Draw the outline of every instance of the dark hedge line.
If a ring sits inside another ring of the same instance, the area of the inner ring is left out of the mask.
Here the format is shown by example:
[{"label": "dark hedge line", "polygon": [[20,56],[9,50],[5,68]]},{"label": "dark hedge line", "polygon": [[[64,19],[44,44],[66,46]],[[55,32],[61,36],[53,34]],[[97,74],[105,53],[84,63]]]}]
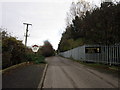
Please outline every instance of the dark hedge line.
[{"label": "dark hedge line", "polygon": [[25,47],[25,45],[21,42],[23,41],[17,40],[17,38],[12,36],[5,31],[3,30],[1,31],[0,32],[0,36],[2,36],[2,43],[0,45],[2,48],[2,69],[6,68],[10,66],[24,62],[31,61],[33,61],[37,63],[41,63],[44,62],[44,57],[40,55],[39,55],[34,56],[36,55],[32,52],[31,48]]}]

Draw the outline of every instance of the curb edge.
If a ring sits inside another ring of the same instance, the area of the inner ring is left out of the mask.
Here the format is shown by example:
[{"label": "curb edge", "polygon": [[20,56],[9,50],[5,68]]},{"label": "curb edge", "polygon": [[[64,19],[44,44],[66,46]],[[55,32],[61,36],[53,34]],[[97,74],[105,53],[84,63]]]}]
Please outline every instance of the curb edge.
[{"label": "curb edge", "polygon": [[4,73],[9,70],[16,68],[22,65],[26,64],[26,62],[25,62],[18,64],[14,65],[2,70],[0,70],[0,73]]},{"label": "curb edge", "polygon": [[49,64],[46,64],[43,72],[41,80],[38,86],[39,89],[42,89],[45,77],[48,65]]}]

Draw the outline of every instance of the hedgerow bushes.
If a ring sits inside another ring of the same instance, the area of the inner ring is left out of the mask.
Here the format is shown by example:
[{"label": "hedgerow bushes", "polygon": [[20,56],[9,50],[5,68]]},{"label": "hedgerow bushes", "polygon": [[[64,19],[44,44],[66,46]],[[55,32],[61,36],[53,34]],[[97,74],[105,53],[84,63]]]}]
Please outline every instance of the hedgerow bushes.
[{"label": "hedgerow bushes", "polygon": [[1,31],[0,34],[2,37],[2,45],[1,43],[2,47],[2,68],[6,68],[13,65],[23,62],[27,61],[26,58],[26,56],[28,52],[25,52],[25,50],[29,49],[27,48],[23,45],[22,41],[18,40],[14,37],[10,35],[5,31]]},{"label": "hedgerow bushes", "polygon": [[44,57],[38,54],[37,56],[32,52],[31,48],[25,47],[25,46],[22,42],[22,41],[16,39],[16,37],[14,37],[7,33],[7,32],[3,30],[1,31],[0,32],[0,36],[2,36],[2,42],[0,43],[0,47],[2,47],[2,53],[1,51],[2,55],[2,69],[6,68],[10,66],[24,62],[31,61],[33,61],[37,63],[40,63],[44,61]]}]

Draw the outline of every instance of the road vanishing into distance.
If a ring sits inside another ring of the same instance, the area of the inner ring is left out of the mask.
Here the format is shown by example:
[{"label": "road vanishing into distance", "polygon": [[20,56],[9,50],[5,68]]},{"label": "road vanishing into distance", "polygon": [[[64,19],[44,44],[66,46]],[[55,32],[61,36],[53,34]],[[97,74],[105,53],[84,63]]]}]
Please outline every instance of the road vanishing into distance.
[{"label": "road vanishing into distance", "polygon": [[[49,57],[45,59],[47,61],[48,65],[48,66],[45,77],[43,82],[43,86],[42,88],[79,88],[118,88],[119,84],[118,86],[118,75],[112,72],[109,73],[103,70],[101,71],[97,69],[89,67],[74,61],[57,56],[52,56],[54,57]],[[5,88],[33,88],[37,89],[42,87],[39,87],[42,76],[44,70],[45,64],[27,64],[14,69],[7,72],[2,75],[2,87]],[[113,74],[110,74],[111,73]]]},{"label": "road vanishing into distance", "polygon": [[46,60],[48,63],[48,67],[44,81],[43,86],[43,88],[118,88],[118,78],[113,76],[113,75],[105,73],[106,72],[101,72],[97,70],[81,64],[74,61],[63,58],[58,56],[56,56],[52,57],[46,58]]}]

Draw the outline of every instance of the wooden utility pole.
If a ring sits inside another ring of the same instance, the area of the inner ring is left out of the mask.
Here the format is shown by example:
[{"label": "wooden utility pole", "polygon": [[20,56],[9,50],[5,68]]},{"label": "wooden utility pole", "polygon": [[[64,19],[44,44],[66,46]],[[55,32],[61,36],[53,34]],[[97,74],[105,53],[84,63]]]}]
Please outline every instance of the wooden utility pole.
[{"label": "wooden utility pole", "polygon": [[28,32],[28,26],[33,24],[24,23],[22,24],[27,25],[26,30],[25,41],[25,46],[27,46],[27,42]]}]

